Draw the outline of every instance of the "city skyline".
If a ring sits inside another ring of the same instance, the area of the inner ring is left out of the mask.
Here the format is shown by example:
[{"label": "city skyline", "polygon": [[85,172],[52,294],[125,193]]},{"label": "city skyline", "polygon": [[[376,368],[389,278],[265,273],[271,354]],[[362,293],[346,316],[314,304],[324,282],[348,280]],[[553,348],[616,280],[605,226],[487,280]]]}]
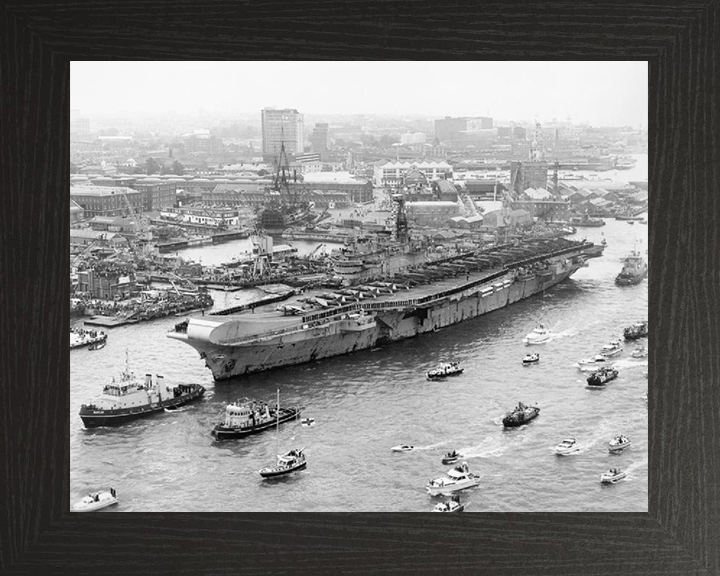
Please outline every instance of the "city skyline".
[{"label": "city skyline", "polygon": [[[196,114],[200,112],[225,116],[260,114],[263,108],[293,108],[310,116],[359,114],[427,117],[431,118],[486,116],[501,120],[537,120],[541,122],[569,119],[577,125],[648,127],[648,105],[647,62],[382,62],[71,62],[71,108],[88,117],[140,117]],[[188,83],[194,77],[198,82]]]}]

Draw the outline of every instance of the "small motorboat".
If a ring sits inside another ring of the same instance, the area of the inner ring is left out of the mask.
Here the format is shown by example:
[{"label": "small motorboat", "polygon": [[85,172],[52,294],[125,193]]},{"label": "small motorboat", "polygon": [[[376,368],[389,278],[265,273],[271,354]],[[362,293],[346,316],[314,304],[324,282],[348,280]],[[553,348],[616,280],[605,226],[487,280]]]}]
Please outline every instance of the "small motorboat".
[{"label": "small motorboat", "polygon": [[615,453],[620,452],[631,445],[631,442],[629,438],[623,435],[618,435],[609,442],[608,446],[611,453]]},{"label": "small motorboat", "polygon": [[442,464],[453,464],[462,458],[463,458],[463,455],[459,453],[455,450],[451,450],[453,451],[447,453],[442,459]]},{"label": "small motorboat", "polygon": [[596,371],[600,367],[609,366],[608,357],[601,354],[598,354],[591,358],[579,360],[576,364],[579,369],[584,372],[592,372]]},{"label": "small motorboat", "polygon": [[611,483],[613,484],[626,477],[626,473],[616,468],[612,468],[605,472],[600,476],[601,483]]},{"label": "small motorboat", "polygon": [[642,320],[624,329],[624,338],[627,340],[633,340],[648,336],[648,320]]},{"label": "small motorboat", "polygon": [[89,345],[88,348],[89,351],[99,350],[105,347],[106,345],[106,340],[105,340]]},{"label": "small motorboat", "polygon": [[575,438],[565,438],[555,449],[556,454],[562,456],[571,454],[580,450],[580,448]]},{"label": "small motorboat", "polygon": [[304,452],[304,447],[300,449],[293,449],[284,454],[277,456],[276,465],[262,468],[259,473],[264,479],[282,476],[306,468],[307,462]]},{"label": "small motorboat", "polygon": [[539,353],[532,353],[524,356],[522,363],[525,365],[529,365],[534,363],[538,363],[540,359],[540,357]]},{"label": "small motorboat", "polygon": [[598,354],[608,357],[612,357],[622,352],[623,348],[622,340],[616,339],[611,341],[607,344],[602,346]]},{"label": "small motorboat", "polygon": [[551,339],[552,335],[551,331],[549,329],[545,328],[543,324],[541,324],[535,328],[529,333],[527,335],[523,341],[526,345],[541,344],[548,342]]},{"label": "small motorboat", "polygon": [[449,470],[445,476],[432,480],[431,479],[426,487],[429,494],[433,496],[447,494],[473,487],[479,485],[480,477],[470,472],[466,462],[462,462],[461,464]]},{"label": "small motorboat", "polygon": [[519,427],[529,422],[538,416],[540,411],[540,408],[536,406],[527,406],[520,401],[518,405],[513,411],[508,413],[503,419],[502,422],[505,427]]},{"label": "small motorboat", "polygon": [[426,375],[429,380],[438,380],[450,376],[461,374],[464,369],[460,367],[457,362],[451,362],[447,363],[441,363],[435,368],[428,371]]},{"label": "small motorboat", "polygon": [[587,379],[588,386],[604,386],[608,382],[615,379],[619,374],[618,370],[612,367],[601,367],[590,375]]},{"label": "small motorboat", "polygon": [[392,451],[397,452],[406,452],[411,451],[415,448],[414,447],[413,445],[399,445],[391,448]]},{"label": "small motorboat", "polygon": [[111,489],[91,493],[72,506],[72,511],[77,512],[88,512],[98,510],[118,503],[118,499],[114,488],[109,488]]},{"label": "small motorboat", "polygon": [[453,495],[450,500],[436,504],[432,511],[433,512],[463,512],[466,505],[464,504],[460,504],[459,498],[457,495]]},{"label": "small motorboat", "polygon": [[640,359],[645,358],[648,356],[648,352],[647,348],[641,345],[641,346],[636,347],[631,354],[632,358]]}]

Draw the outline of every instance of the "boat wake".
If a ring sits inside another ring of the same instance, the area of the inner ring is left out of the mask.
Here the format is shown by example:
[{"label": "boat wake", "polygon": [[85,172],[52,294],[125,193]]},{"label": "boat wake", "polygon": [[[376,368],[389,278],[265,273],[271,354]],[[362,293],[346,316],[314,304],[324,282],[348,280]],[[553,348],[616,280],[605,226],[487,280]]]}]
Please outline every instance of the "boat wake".
[{"label": "boat wake", "polygon": [[179,407],[175,408],[171,408],[173,409],[168,408],[164,408],[164,412],[169,413],[177,413],[186,411],[188,407]]},{"label": "boat wake", "polygon": [[631,474],[637,470],[644,468],[647,468],[648,464],[648,456],[646,455],[643,459],[637,462],[632,463],[625,469],[628,479],[631,479]]},{"label": "boat wake", "polygon": [[505,443],[502,438],[488,437],[480,444],[473,446],[469,446],[458,449],[458,452],[463,455],[463,459],[486,458],[494,458],[505,454],[508,450],[513,449],[519,444],[525,443],[526,439],[524,436],[517,436],[516,441],[511,444]]},{"label": "boat wake", "polygon": [[429,450],[442,446],[446,445],[450,442],[448,441],[444,441],[442,442],[438,442],[430,445],[424,446],[416,446],[415,445],[414,450]]}]

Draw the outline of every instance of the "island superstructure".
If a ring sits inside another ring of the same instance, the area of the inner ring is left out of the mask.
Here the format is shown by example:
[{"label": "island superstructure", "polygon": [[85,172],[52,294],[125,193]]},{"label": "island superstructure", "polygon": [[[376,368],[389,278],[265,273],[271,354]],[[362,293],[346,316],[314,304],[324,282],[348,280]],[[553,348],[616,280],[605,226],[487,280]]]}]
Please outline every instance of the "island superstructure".
[{"label": "island superstructure", "polygon": [[[364,248],[352,256],[352,247],[336,257],[335,268],[347,288],[331,290],[290,291],[268,303],[259,303],[230,314],[224,312],[191,318],[176,325],[167,337],[185,342],[196,349],[217,381],[247,374],[339,355],[437,330],[499,309],[543,291],[566,279],[586,264],[588,259],[602,255],[603,246],[559,238],[520,241],[440,258],[425,251],[424,261],[419,247],[412,250],[407,242],[391,242],[379,272],[377,265],[377,251]],[[375,278],[385,271],[384,279],[373,281],[366,272],[371,269]]]}]

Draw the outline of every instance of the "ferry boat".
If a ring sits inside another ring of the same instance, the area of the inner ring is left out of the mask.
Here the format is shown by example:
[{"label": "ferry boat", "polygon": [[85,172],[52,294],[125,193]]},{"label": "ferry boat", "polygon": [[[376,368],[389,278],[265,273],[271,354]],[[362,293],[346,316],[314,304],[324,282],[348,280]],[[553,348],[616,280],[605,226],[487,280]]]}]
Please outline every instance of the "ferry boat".
[{"label": "ferry boat", "polygon": [[116,492],[114,488],[110,488],[109,490],[104,490],[88,494],[88,495],[78,502],[74,504],[71,510],[74,512],[91,512],[117,504],[118,500]]},{"label": "ferry boat", "polygon": [[529,422],[538,416],[540,411],[540,408],[536,406],[527,406],[520,402],[516,408],[505,416],[502,422],[505,427],[519,427]]},{"label": "ferry boat", "polygon": [[601,483],[611,483],[613,484],[626,477],[626,473],[616,468],[612,468],[600,476]]},{"label": "ferry boat", "polygon": [[[335,260],[335,270],[342,284],[351,287],[344,303],[341,298],[327,299],[322,297],[326,289],[309,290],[300,295],[290,289],[284,296],[284,303],[298,313],[288,314],[276,310],[276,303],[193,317],[176,325],[166,336],[184,342],[195,348],[217,381],[288,365],[293,365],[356,351],[438,330],[507,306],[547,289],[569,277],[587,264],[587,259],[602,256],[602,246],[560,238],[529,240],[440,257],[418,242],[401,241],[385,243],[377,261],[362,256]],[[546,264],[543,272],[524,279],[516,274],[516,268],[538,261]]]},{"label": "ferry boat", "polygon": [[611,341],[607,344],[602,346],[598,354],[607,357],[613,357],[621,353],[624,348],[621,340],[617,339]]},{"label": "ferry boat", "polygon": [[560,456],[567,455],[571,454],[580,450],[580,449],[575,438],[565,438],[555,449],[555,453]]},{"label": "ferry boat", "polygon": [[601,354],[597,354],[592,358],[579,360],[576,365],[581,371],[586,372],[594,372],[599,368],[605,366],[610,366],[608,357]]},{"label": "ferry boat", "polygon": [[609,452],[614,453],[620,452],[631,445],[630,439],[624,435],[619,435],[614,438],[608,443]]},{"label": "ferry boat", "polygon": [[612,367],[601,367],[590,375],[587,379],[588,386],[604,386],[608,382],[615,379],[618,375],[618,370]]},{"label": "ferry boat", "polygon": [[449,494],[479,485],[480,477],[470,472],[466,461],[461,464],[447,471],[445,476],[430,481],[426,487],[429,494],[433,496]]},{"label": "ferry boat", "polygon": [[166,385],[162,375],[145,374],[144,380],[135,377],[134,373],[129,370],[126,352],[126,368],[121,374],[120,380],[116,382],[114,378],[111,382],[104,386],[102,395],[91,403],[82,405],[79,414],[86,428],[120,425],[132,420],[162,412],[167,408],[176,408],[204,396],[205,388],[197,384],[179,384],[172,386]]},{"label": "ferry boat", "polygon": [[70,349],[79,348],[96,344],[103,343],[107,340],[107,334],[102,331],[97,331],[93,329],[88,330],[81,327],[71,328],[70,335]]},{"label": "ferry boat", "polygon": [[211,434],[218,440],[233,439],[264,431],[271,428],[278,423],[290,421],[299,417],[301,409],[297,407],[279,408],[270,406],[266,403],[261,403],[253,399],[243,398],[226,406],[224,420],[213,428]]},{"label": "ferry boat", "polygon": [[442,379],[448,376],[459,375],[465,370],[456,362],[450,362],[448,363],[441,363],[436,368],[429,370],[426,374],[427,379],[432,380],[437,380]]},{"label": "ferry boat", "polygon": [[627,340],[635,340],[644,337],[648,336],[648,320],[643,320],[632,325],[624,329],[624,338]]},{"label": "ferry boat", "polygon": [[642,255],[637,250],[633,250],[630,255],[625,258],[622,270],[615,280],[616,285],[621,286],[626,286],[639,284],[647,275],[648,267]]},{"label": "ferry boat", "polygon": [[552,337],[552,333],[549,329],[545,328],[543,324],[541,324],[535,328],[529,333],[527,335],[523,341],[526,345],[541,344],[548,342]]}]

